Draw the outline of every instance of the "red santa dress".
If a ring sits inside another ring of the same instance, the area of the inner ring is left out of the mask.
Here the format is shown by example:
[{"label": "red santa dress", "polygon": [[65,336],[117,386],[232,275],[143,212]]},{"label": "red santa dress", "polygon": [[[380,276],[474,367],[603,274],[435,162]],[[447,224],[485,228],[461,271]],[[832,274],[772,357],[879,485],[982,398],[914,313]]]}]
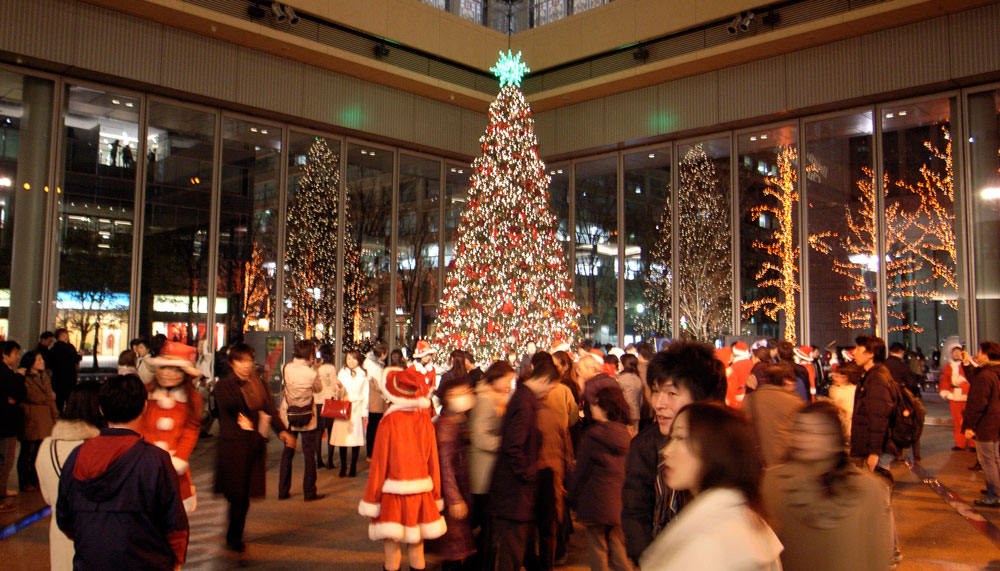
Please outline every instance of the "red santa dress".
[{"label": "red santa dress", "polygon": [[161,448],[169,453],[174,466],[178,473],[179,487],[185,507],[188,512],[194,511],[196,504],[195,491],[188,468],[189,458],[198,440],[201,426],[202,397],[186,382],[176,387],[169,388],[159,387],[155,381],[149,384],[149,402],[143,417],[142,434],[145,440]]},{"label": "red santa dress", "polygon": [[961,428],[969,390],[970,384],[966,378],[960,361],[949,361],[942,368],[939,380],[939,393],[942,398],[949,402],[954,431],[953,435],[955,447],[959,448],[974,447],[974,441],[967,441]]},{"label": "red santa dress", "polygon": [[359,505],[359,514],[371,518],[369,537],[374,541],[387,539],[403,543],[412,544],[442,536],[447,528],[441,513],[444,507],[441,492],[438,453],[433,424],[425,410],[430,404],[420,373],[412,369],[399,372],[390,372],[386,379],[385,395],[392,404],[380,422],[375,441],[364,498]]}]

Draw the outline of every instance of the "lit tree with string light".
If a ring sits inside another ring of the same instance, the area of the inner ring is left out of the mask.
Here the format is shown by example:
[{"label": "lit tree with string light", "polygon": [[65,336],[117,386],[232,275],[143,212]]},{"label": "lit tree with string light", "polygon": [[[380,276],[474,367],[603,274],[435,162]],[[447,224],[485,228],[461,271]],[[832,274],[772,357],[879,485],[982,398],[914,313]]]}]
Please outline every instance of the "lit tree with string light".
[{"label": "lit tree with string light", "polygon": [[243,331],[245,332],[252,326],[259,323],[261,319],[269,320],[271,316],[273,293],[266,269],[264,265],[264,248],[255,241],[252,246],[251,259],[243,264],[242,280],[243,300],[243,311],[246,317],[243,321]]},{"label": "lit tree with string light", "polygon": [[643,289],[647,307],[637,322],[638,328],[650,337],[657,334],[669,336],[671,329],[672,294],[671,247],[672,234],[671,229],[671,205],[669,198],[665,201],[664,208],[657,226],[658,234],[656,242],[650,252],[650,262]]},{"label": "lit tree with string light", "polygon": [[491,70],[500,79],[501,91],[489,108],[489,123],[480,141],[483,154],[473,162],[473,172],[467,204],[458,226],[454,260],[450,263],[439,310],[437,336],[433,341],[442,356],[458,348],[468,348],[485,361],[499,358],[530,341],[547,348],[558,338],[572,342],[577,336],[579,311],[573,295],[561,245],[557,238],[558,223],[549,205],[548,179],[538,155],[531,111],[518,84],[529,68],[508,51]]},{"label": "lit tree with string light", "polygon": [[795,343],[796,333],[797,295],[799,291],[798,274],[799,249],[796,243],[794,218],[798,199],[796,163],[798,154],[794,146],[782,145],[777,150],[777,175],[767,175],[763,192],[766,201],[751,208],[749,216],[755,219],[765,214],[772,222],[770,236],[765,240],[754,241],[753,246],[771,258],[761,263],[754,277],[759,289],[776,288],[779,295],[770,295],[742,304],[742,310],[748,318],[758,311],[762,311],[769,318],[777,321],[779,313],[784,312],[784,339]]}]

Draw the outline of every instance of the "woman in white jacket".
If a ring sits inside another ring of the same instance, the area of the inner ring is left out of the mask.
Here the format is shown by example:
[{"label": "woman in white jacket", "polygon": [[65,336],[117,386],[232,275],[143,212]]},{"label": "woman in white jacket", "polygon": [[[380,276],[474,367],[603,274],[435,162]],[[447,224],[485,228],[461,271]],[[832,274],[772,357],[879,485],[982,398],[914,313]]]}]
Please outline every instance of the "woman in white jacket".
[{"label": "woman in white jacket", "polygon": [[[98,396],[100,385],[97,381],[86,381],[75,385],[69,395],[60,419],[56,422],[51,435],[42,441],[35,463],[42,495],[47,504],[54,507],[58,498],[59,478],[62,470],[62,466],[73,450],[86,440],[99,435],[99,430],[105,423],[100,412]],[[49,533],[51,566],[52,571],[73,570],[73,559],[75,552],[73,541],[57,528],[55,514],[52,514]]]},{"label": "woman in white jacket", "polygon": [[[351,401],[351,419],[334,419],[330,443],[332,445],[340,447],[340,477],[355,477],[360,447],[365,444],[365,431],[367,427],[369,389],[367,372],[361,367],[362,357],[359,351],[349,351],[345,357],[345,366],[338,374],[338,380],[343,388],[339,399]],[[351,448],[351,462],[349,474],[347,472],[347,447]]]},{"label": "woman in white jacket", "polygon": [[777,537],[761,516],[760,482],[762,474],[762,465],[751,425],[742,414],[719,403],[699,402],[685,406],[679,411],[671,427],[670,442],[663,451],[667,484],[671,489],[688,492],[694,497],[646,550],[640,558],[640,568],[645,571],[688,570],[780,571],[781,567],[779,556],[783,548]]}]

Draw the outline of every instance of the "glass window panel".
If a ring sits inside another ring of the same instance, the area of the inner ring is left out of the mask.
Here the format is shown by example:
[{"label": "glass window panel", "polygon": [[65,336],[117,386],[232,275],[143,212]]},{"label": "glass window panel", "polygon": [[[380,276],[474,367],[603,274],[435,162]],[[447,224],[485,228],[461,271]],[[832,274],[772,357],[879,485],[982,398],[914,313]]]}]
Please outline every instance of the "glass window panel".
[{"label": "glass window panel", "polygon": [[678,214],[677,256],[679,261],[677,286],[676,291],[680,323],[680,334],[702,341],[720,343],[732,332],[732,265],[729,191],[730,183],[730,139],[726,137],[678,146],[679,161]]},{"label": "glass window panel", "polygon": [[365,288],[367,293],[359,310],[360,322],[358,333],[359,337],[388,341],[390,320],[394,312],[390,307],[391,237],[393,173],[393,152],[382,149],[353,143],[348,145],[347,158],[347,190],[350,201],[349,213],[350,225],[348,229],[361,250],[360,263],[362,275],[366,281]]},{"label": "glass window panel", "polygon": [[[162,334],[168,339],[197,346],[197,341],[207,336],[209,240],[216,114],[153,101],[149,105],[147,168],[144,213],[142,271],[140,293],[139,334],[147,336]],[[227,300],[218,299],[215,308],[217,313],[227,313]],[[215,339],[224,339],[225,332],[217,327]]]},{"label": "glass window panel", "polygon": [[[42,309],[43,264],[39,262],[45,259],[43,234],[45,226],[52,124],[52,110],[55,89],[53,81],[0,70],[0,338],[17,340],[26,348],[33,348],[38,335]],[[18,280],[12,280],[12,269],[16,264]]]},{"label": "glass window panel", "polygon": [[875,250],[877,215],[874,189],[872,112],[863,112],[806,123],[803,127],[805,178],[803,185],[808,206],[806,222],[809,248],[808,259],[809,341],[818,346],[853,346],[855,337],[861,334],[875,334],[875,314],[879,301],[877,256]]},{"label": "glass window panel", "polygon": [[401,154],[399,166],[399,228],[397,264],[398,295],[397,302],[397,345],[414,346],[417,340],[433,337],[439,286],[439,258],[440,198],[441,186],[440,161]]},{"label": "glass window panel", "polygon": [[624,155],[625,257],[625,335],[623,345],[655,337],[671,337],[671,299],[672,291],[671,256],[672,248],[670,199],[671,147],[664,147]]},{"label": "glass window panel", "polygon": [[461,220],[461,216],[466,206],[471,183],[472,168],[468,165],[448,164],[446,172],[445,197],[445,239],[444,266],[450,270],[455,254],[454,248],[458,238],[457,230]]},{"label": "glass window panel", "polygon": [[969,169],[971,176],[969,183],[973,208],[972,224],[974,241],[976,316],[979,340],[1000,340],[1000,91],[989,91],[970,95],[968,99],[969,128]]},{"label": "glass window panel", "polygon": [[238,119],[224,118],[222,128],[222,164],[217,287],[217,300],[225,300],[227,312],[216,312],[215,320],[224,336],[216,340],[219,346],[243,339],[245,331],[270,331],[274,314],[276,274],[278,204],[282,132],[280,128]]},{"label": "glass window panel", "polygon": [[561,164],[549,167],[548,173],[550,178],[549,191],[551,207],[558,223],[557,238],[564,246],[564,258],[568,268],[570,264],[570,253],[574,237],[569,232],[569,214],[570,208],[569,199],[570,171],[569,164]]},{"label": "glass window panel", "polygon": [[71,330],[71,339],[84,357],[80,369],[116,368],[118,354],[129,347],[128,314],[130,303],[135,185],[140,99],[92,88],[66,85],[66,93],[63,188],[59,203],[59,262],[56,325]]},{"label": "glass window panel", "polygon": [[798,144],[797,127],[785,126],[746,133],[738,137],[738,158],[741,314],[741,335],[758,338],[763,337],[796,341],[799,310],[799,215]]},{"label": "glass window panel", "polygon": [[960,285],[956,262],[958,250],[955,227],[955,203],[950,122],[954,99],[940,99],[917,103],[883,107],[881,120],[883,130],[882,145],[885,180],[886,278],[887,284],[888,342],[900,341],[911,350],[921,348],[928,355],[945,340],[959,334]]},{"label": "glass window panel", "polygon": [[576,220],[576,265],[574,289],[581,312],[580,330],[583,337],[594,341],[595,345],[612,344],[618,346],[617,301],[617,282],[619,241],[617,219],[617,157],[609,157],[575,164]]}]

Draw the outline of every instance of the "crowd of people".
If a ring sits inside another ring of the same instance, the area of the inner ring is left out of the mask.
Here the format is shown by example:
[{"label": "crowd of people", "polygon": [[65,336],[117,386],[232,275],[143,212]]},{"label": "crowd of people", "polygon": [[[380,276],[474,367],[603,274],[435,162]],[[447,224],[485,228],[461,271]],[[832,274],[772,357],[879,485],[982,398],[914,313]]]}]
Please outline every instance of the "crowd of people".
[{"label": "crowd of people", "polygon": [[[410,570],[426,569],[426,552],[448,569],[549,570],[566,561],[574,529],[583,534],[591,570],[746,569],[889,569],[901,559],[893,517],[891,464],[909,451],[919,459],[920,388],[902,347],[865,334],[822,366],[815,349],[775,340],[717,348],[692,341],[673,341],[657,352],[646,342],[602,351],[585,340],[573,348],[561,340],[546,352],[529,343],[524,352],[478,367],[472,350],[456,350],[442,360],[428,343],[420,340],[407,358],[377,342],[366,355],[348,350],[338,371],[333,347],[304,340],[295,343],[293,359],[281,368],[281,397],[276,403],[251,346],[234,342],[207,368],[207,351],[165,339],[135,340],[119,360],[119,374],[103,382],[76,382],[78,355],[61,329],[22,356],[17,342],[0,341],[0,453],[5,484],[20,439],[17,475],[23,491],[37,485],[54,512],[49,538],[53,569],[130,566],[172,570],[185,562],[189,514],[198,507],[188,459],[217,419],[215,491],[229,502],[226,547],[241,553],[251,499],[264,497],[267,438],[273,432],[282,443],[277,499],[290,500],[293,459],[301,441],[304,463],[302,500],[318,501],[317,469],[335,467],[334,448],[339,448],[339,477],[356,478],[362,446],[368,459],[367,481],[357,511],[369,520],[368,538],[383,543],[385,571],[400,570],[405,554]],[[939,388],[955,416],[955,449],[974,446],[987,485],[977,506],[1000,507],[1000,344],[984,341],[973,356],[961,344],[947,351]]]}]

